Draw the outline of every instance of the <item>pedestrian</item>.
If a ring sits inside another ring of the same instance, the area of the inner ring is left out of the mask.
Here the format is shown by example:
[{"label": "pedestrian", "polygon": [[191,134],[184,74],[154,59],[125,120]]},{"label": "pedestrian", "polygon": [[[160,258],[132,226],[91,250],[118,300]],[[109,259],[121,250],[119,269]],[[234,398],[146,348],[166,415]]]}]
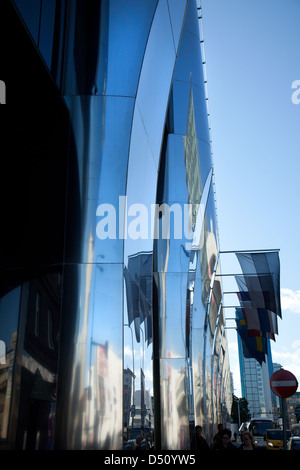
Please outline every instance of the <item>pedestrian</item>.
[{"label": "pedestrian", "polygon": [[140,435],[139,434],[136,438],[135,450],[138,451],[142,450],[141,449],[142,441],[142,436]]},{"label": "pedestrian", "polygon": [[192,449],[198,451],[206,450],[210,450],[208,443],[202,435],[202,428],[199,424],[195,427],[195,431],[192,444]]},{"label": "pedestrian", "polygon": [[231,431],[228,429],[224,429],[221,434],[221,438],[219,442],[214,446],[213,450],[227,451],[236,450],[237,450],[237,448],[231,441]]},{"label": "pedestrian", "polygon": [[219,443],[221,439],[221,435],[224,428],[223,429],[223,424],[221,423],[219,423],[217,427],[218,431],[213,438],[213,445],[212,443],[213,448],[213,450],[215,446]]},{"label": "pedestrian", "polygon": [[256,447],[253,441],[253,437],[252,433],[247,431],[248,432],[244,432],[242,436],[242,443],[239,447],[238,450],[256,450]]}]

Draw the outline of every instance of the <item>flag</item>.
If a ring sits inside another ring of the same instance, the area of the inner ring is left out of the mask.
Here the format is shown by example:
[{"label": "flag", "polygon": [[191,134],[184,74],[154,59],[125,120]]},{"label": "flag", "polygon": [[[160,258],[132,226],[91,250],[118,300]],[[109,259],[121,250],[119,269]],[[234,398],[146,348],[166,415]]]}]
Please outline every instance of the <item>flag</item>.
[{"label": "flag", "polygon": [[251,308],[264,308],[274,312],[275,314],[277,311],[277,305],[275,296],[274,291],[272,279],[271,275],[245,275],[241,276],[237,276],[235,277],[239,290],[241,294],[241,300],[244,306],[247,306]]},{"label": "flag", "polygon": [[269,310],[262,308],[252,308],[252,303],[247,300],[249,297],[248,292],[238,292],[237,295],[239,299],[247,326],[249,336],[264,336],[271,339],[275,341],[275,334],[279,334],[278,333],[277,317],[275,313]]},{"label": "flag", "polygon": [[248,302],[251,302],[251,308],[263,308],[272,311],[281,318],[280,289],[280,265],[278,251],[274,252],[263,252],[241,253],[236,253],[239,262],[244,276],[236,276],[236,280],[239,287],[240,292],[248,293]]},{"label": "flag", "polygon": [[248,332],[246,321],[244,317],[242,309],[236,307],[236,319],[237,331],[241,339],[242,344],[243,354],[245,358],[253,358],[257,360],[261,364],[265,361],[265,357],[267,353],[267,338],[261,337],[262,336],[249,337]]}]

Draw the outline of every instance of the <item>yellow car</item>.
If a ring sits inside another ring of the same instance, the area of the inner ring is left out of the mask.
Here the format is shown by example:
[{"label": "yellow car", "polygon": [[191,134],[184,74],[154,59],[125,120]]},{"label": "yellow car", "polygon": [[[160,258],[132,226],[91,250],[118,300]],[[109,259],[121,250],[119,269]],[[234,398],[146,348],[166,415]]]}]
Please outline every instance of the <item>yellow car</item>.
[{"label": "yellow car", "polygon": [[[281,429],[268,429],[266,432],[265,438],[266,442],[267,450],[279,450],[284,448],[283,435],[283,430]],[[287,430],[286,433],[286,439],[288,440],[291,436],[291,432]]]}]

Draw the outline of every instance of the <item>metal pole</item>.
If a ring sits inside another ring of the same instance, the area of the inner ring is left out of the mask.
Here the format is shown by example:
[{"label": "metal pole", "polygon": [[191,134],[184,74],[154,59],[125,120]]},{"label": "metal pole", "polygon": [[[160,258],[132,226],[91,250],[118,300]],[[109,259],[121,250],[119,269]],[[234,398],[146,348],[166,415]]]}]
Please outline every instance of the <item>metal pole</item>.
[{"label": "metal pole", "polygon": [[258,277],[265,276],[269,276],[275,273],[271,272],[265,273],[257,273],[259,272],[253,273],[253,272],[251,273],[235,273],[229,274],[231,273],[221,274],[216,274],[216,276],[221,277],[229,276],[233,277],[237,277],[242,276],[240,277],[247,276],[254,276]]},{"label": "metal pole", "polygon": [[273,252],[278,252],[281,250],[279,249],[264,249],[266,250],[260,249],[262,250],[243,250],[225,251],[220,251],[220,254],[224,254],[247,253],[256,253]]},{"label": "metal pole", "polygon": [[286,450],[287,448],[287,438],[286,419],[286,398],[281,398],[282,417],[283,427],[283,449]]}]

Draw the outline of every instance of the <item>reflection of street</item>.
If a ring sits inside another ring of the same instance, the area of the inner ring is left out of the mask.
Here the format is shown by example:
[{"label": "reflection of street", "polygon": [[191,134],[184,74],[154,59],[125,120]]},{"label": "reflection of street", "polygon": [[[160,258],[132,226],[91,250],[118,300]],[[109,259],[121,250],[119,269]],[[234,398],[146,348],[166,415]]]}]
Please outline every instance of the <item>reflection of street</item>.
[{"label": "reflection of street", "polygon": [[6,439],[7,435],[9,420],[9,415],[11,399],[12,385],[13,368],[14,362],[17,334],[15,331],[12,335],[11,341],[6,355],[6,362],[0,364],[0,424],[1,422],[0,431],[0,439]]},{"label": "reflection of street", "polygon": [[163,361],[164,365],[163,378],[163,390],[161,411],[163,426],[166,431],[164,441],[162,442],[163,448],[172,450],[173,449],[189,449],[189,431],[188,408],[188,398],[186,393],[187,387],[186,380],[186,372],[185,359],[173,358],[170,352],[166,354],[170,357]]},{"label": "reflection of street", "polygon": [[[0,365],[0,435],[3,443],[8,442],[11,438],[15,439],[17,449],[52,449],[54,444],[54,423],[56,403],[56,381],[58,354],[58,348],[61,290],[59,273],[51,273],[38,279],[34,279],[11,291],[1,298],[0,309],[0,315],[7,319],[3,324],[2,332],[6,339],[10,338],[6,356],[6,363]],[[10,413],[17,400],[18,406],[18,413]]]},{"label": "reflection of street", "polygon": [[[114,374],[114,370],[119,370],[121,361],[117,354],[110,348],[108,343],[102,344],[92,343],[91,353],[94,359],[94,364],[90,366],[90,384],[86,392],[86,396],[83,414],[85,417],[85,424],[83,433],[85,437],[86,449],[98,449],[117,448],[120,440],[120,435],[116,435],[114,428],[112,427],[112,423],[119,423],[120,419],[120,415],[119,411],[122,407],[121,403],[118,403],[119,391],[122,386],[122,381],[119,374]],[[102,443],[100,448],[98,443]]]},{"label": "reflection of street", "polygon": [[[123,412],[124,435],[127,439],[130,437],[135,437],[145,429],[151,429],[154,424],[152,400],[153,402],[152,363],[152,267],[153,257],[152,252],[140,252],[128,257],[128,265],[124,267],[124,276],[126,292],[124,334],[124,360],[127,367],[124,371]],[[130,367],[129,369],[127,361],[129,361]]]}]

